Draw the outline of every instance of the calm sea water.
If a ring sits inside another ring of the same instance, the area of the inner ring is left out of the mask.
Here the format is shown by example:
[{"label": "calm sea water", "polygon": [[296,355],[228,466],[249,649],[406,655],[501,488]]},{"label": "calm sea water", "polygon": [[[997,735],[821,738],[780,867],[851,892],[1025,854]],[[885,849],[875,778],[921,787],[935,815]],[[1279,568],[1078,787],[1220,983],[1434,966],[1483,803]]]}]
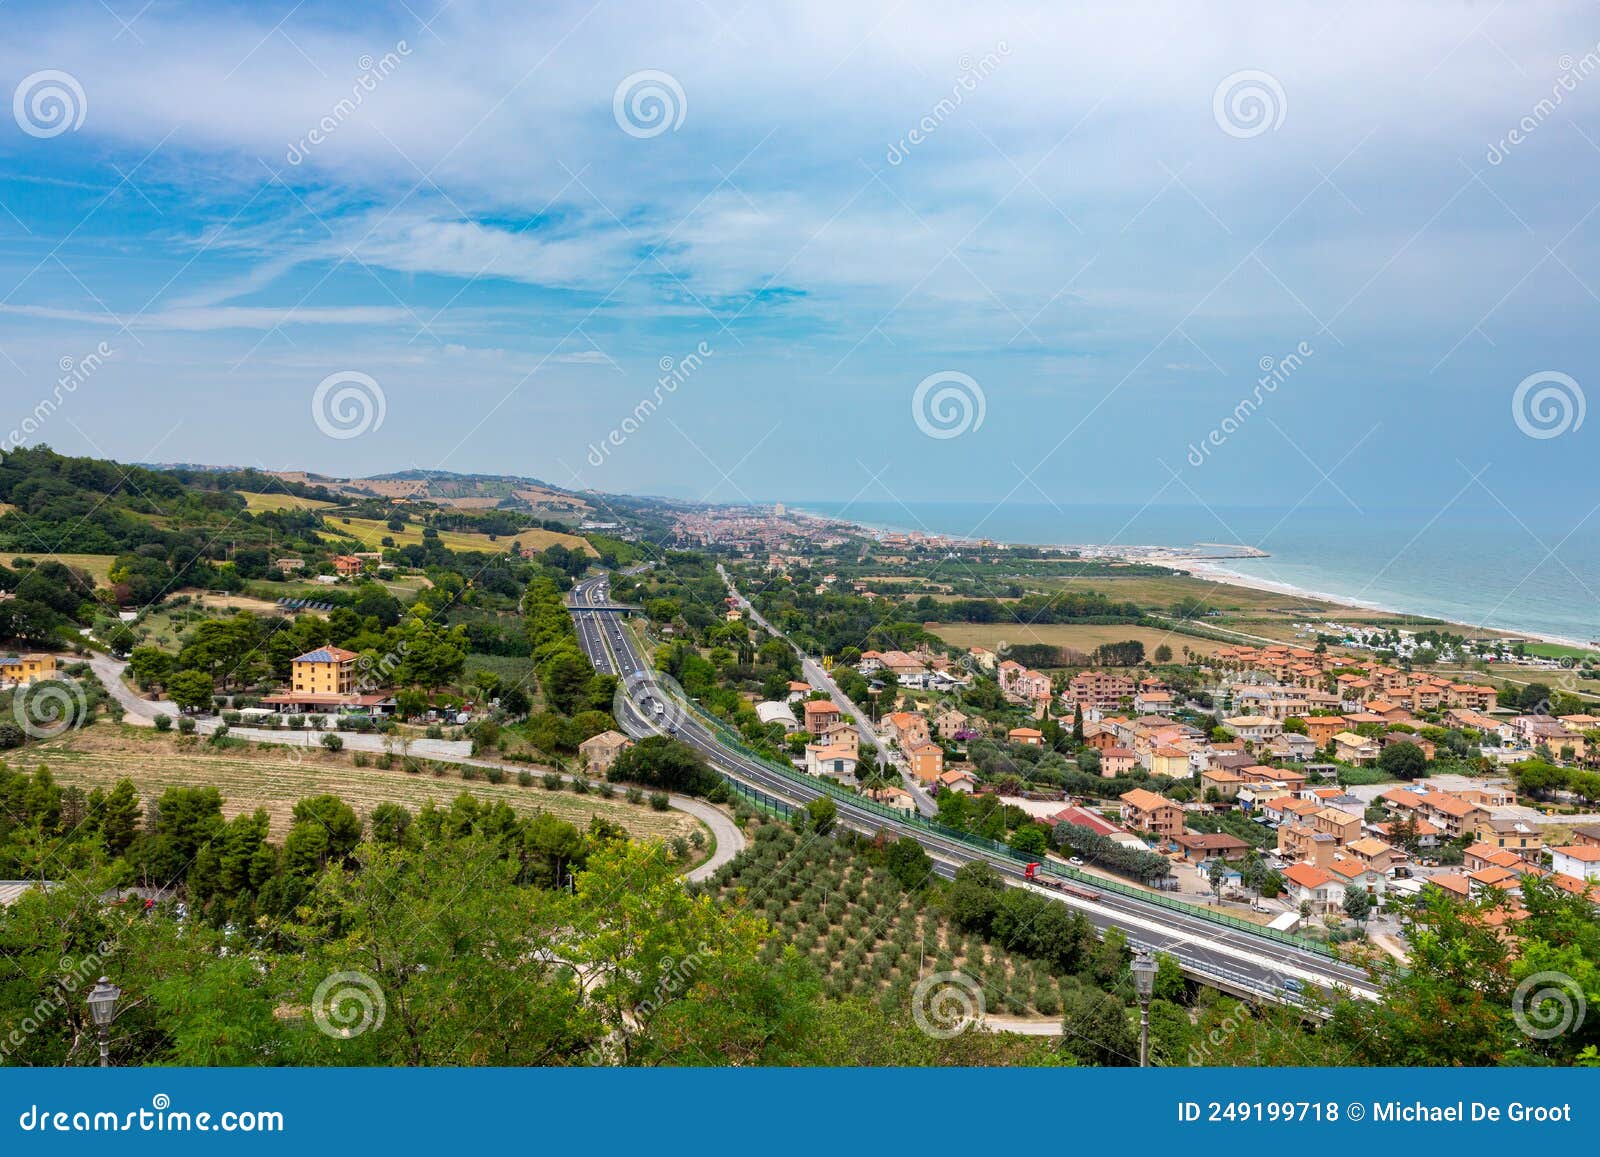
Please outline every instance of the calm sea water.
[{"label": "calm sea water", "polygon": [[801,509],[887,529],[923,531],[1024,543],[1189,546],[1198,543],[1239,543],[1268,551],[1271,557],[1218,564],[1237,573],[1313,594],[1484,627],[1556,635],[1582,642],[1600,639],[1600,518],[1574,529],[1583,512],[1548,515],[1532,521],[1499,509],[1367,510],[1301,507],[1293,512],[1260,507],[1086,506],[1057,507],[1046,504],[955,502],[901,503],[796,503]]}]

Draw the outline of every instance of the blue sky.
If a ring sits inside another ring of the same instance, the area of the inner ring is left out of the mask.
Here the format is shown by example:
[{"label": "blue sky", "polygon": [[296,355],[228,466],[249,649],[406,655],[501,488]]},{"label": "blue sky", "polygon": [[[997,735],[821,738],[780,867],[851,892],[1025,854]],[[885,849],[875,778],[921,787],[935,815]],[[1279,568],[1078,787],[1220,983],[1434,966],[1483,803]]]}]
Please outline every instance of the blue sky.
[{"label": "blue sky", "polygon": [[[1554,409],[1559,437],[1530,437],[1512,410],[1519,382],[1559,372],[1551,405],[1600,382],[1594,339],[1600,296],[1600,21],[1583,5],[901,5],[893,3],[497,4],[24,4],[0,8],[0,78],[15,115],[0,117],[0,369],[10,429],[53,394],[59,403],[25,440],[127,460],[196,461],[357,474],[410,468],[524,473],[568,485],[699,498],[977,500],[1407,505],[1444,503],[1477,473],[1506,501],[1529,506],[1591,491],[1593,425]],[[312,408],[319,382],[354,373],[382,394],[382,416],[355,437],[328,437]],[[959,436],[913,413],[919,382],[983,402]],[[111,354],[62,396],[60,366],[80,364],[103,344]],[[69,128],[26,99],[42,86],[65,94]],[[629,105],[626,77],[666,99]],[[1292,354],[1291,369],[1264,391],[1257,380]],[[664,391],[661,365],[693,366]]]}]

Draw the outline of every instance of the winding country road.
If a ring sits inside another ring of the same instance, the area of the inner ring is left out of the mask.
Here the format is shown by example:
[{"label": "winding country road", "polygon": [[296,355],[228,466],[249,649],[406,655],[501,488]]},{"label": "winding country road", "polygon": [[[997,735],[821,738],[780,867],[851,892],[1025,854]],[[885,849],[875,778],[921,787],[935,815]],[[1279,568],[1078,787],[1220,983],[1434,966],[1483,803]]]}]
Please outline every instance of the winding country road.
[{"label": "winding country road", "polygon": [[[669,806],[701,820],[714,838],[714,852],[705,862],[682,874],[689,883],[707,879],[747,846],[743,832],[727,813],[702,800],[671,793]],[[133,690],[123,678],[129,664],[98,653],[89,658],[90,667],[107,691],[125,711],[124,721],[136,726],[153,727],[156,715],[178,716],[179,710],[171,701],[146,699]],[[497,768],[513,773],[526,770],[551,770],[471,756],[471,742],[425,739],[409,740],[405,754],[442,762]],[[228,736],[254,742],[319,747],[323,732],[306,730],[290,731],[230,726]],[[346,750],[386,753],[385,736],[355,732],[339,732]],[[215,731],[221,720],[212,716],[197,718],[197,731],[203,735]],[[561,777],[570,783],[579,777],[564,773]]]}]

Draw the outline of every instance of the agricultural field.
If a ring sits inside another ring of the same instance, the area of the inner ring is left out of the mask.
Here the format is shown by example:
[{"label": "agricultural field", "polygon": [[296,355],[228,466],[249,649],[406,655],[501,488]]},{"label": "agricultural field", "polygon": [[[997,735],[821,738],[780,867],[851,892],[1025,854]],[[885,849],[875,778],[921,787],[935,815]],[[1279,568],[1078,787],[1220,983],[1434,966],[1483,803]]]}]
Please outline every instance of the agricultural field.
[{"label": "agricultural field", "polygon": [[0,560],[9,565],[16,559],[26,559],[38,563],[53,561],[85,571],[94,577],[97,584],[105,585],[109,583],[109,572],[115,560],[115,555],[87,554],[64,554],[17,552],[0,552]]},{"label": "agricultural field", "polygon": [[773,959],[789,944],[812,960],[832,994],[878,996],[904,1003],[921,977],[958,971],[981,981],[989,1013],[1030,1018],[1058,1018],[1062,1009],[1062,987],[1077,981],[1056,976],[1041,962],[1010,954],[949,926],[922,891],[908,892],[888,873],[830,839],[802,839],[787,827],[770,822],[747,850],[717,872],[707,887],[724,900],[738,902],[767,921],[775,933],[762,950]]},{"label": "agricultural field", "polygon": [[[525,528],[510,536],[501,536],[492,542],[488,535],[444,530],[439,532],[439,540],[448,549],[461,552],[472,551],[498,552],[508,549],[512,541],[519,541],[525,550],[540,551],[554,544],[581,550],[591,555],[597,554],[586,540],[576,535],[549,531],[538,528]],[[398,546],[421,544],[423,540],[422,527],[408,524],[400,531],[391,531],[384,521],[342,517],[331,520],[330,525],[336,532],[348,534],[357,539],[368,549],[381,550],[381,540],[387,536]]]},{"label": "agricultural field", "polygon": [[1144,627],[1127,624],[1041,624],[1031,625],[1015,623],[974,624],[962,623],[928,623],[927,628],[951,645],[964,648],[977,646],[995,650],[1003,644],[1042,644],[1089,653],[1102,644],[1136,640],[1144,644],[1148,658],[1162,644],[1169,646],[1178,658],[1186,647],[1196,654],[1209,656],[1227,644],[1152,627]]},{"label": "agricultural field", "polygon": [[109,788],[122,777],[133,781],[147,805],[169,787],[214,786],[221,792],[227,817],[265,807],[276,838],[286,834],[295,802],[318,793],[335,793],[364,817],[379,803],[394,802],[415,810],[428,800],[443,806],[465,789],[482,801],[504,801],[520,812],[544,811],[585,828],[594,815],[618,824],[636,838],[685,838],[702,826],[696,819],[676,810],[661,812],[613,798],[545,790],[539,783],[543,769],[533,769],[535,785],[521,787],[512,771],[504,784],[461,780],[459,766],[442,764],[442,777],[426,764],[419,773],[354,765],[354,753],[294,750],[252,743],[217,751],[185,737],[102,723],[6,753],[9,765],[30,770],[46,764],[59,782],[87,789]]},{"label": "agricultural field", "polygon": [[240,491],[241,496],[245,498],[247,509],[252,512],[292,509],[325,509],[336,505],[327,501],[303,498],[283,493],[260,493]]}]

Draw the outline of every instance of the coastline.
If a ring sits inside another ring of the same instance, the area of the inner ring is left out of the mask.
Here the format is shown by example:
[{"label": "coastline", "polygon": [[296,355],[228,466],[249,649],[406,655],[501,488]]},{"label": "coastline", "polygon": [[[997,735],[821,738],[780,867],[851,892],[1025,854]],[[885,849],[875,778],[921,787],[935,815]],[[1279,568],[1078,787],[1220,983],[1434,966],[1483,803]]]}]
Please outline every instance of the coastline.
[{"label": "coastline", "polygon": [[1444,617],[1418,610],[1408,610],[1368,600],[1359,600],[1326,592],[1313,591],[1290,584],[1243,574],[1202,560],[1190,560],[1171,564],[1173,568],[1200,580],[1265,592],[1303,598],[1358,612],[1370,612],[1433,619],[1448,626],[1460,629],[1460,633],[1477,633],[1553,644],[1587,650],[1595,649],[1584,641],[1552,633],[1529,630],[1516,630],[1459,623]]},{"label": "coastline", "polygon": [[[1271,553],[1241,544],[1195,543],[1187,548],[1151,545],[1110,545],[1016,542],[988,536],[983,541],[1033,549],[1090,552],[1088,556],[1164,566],[1201,581],[1308,600],[1357,613],[1376,613],[1431,619],[1462,634],[1525,640],[1590,651],[1597,650],[1588,641],[1545,631],[1482,626],[1464,623],[1421,609],[1411,609],[1311,589],[1242,573],[1221,564],[1234,558],[1268,558]],[[872,537],[887,533],[921,533],[963,543],[979,542],[965,536],[887,525],[876,525],[791,505],[791,511]],[[1197,555],[1193,550],[1207,547],[1239,551],[1236,556]]]}]

